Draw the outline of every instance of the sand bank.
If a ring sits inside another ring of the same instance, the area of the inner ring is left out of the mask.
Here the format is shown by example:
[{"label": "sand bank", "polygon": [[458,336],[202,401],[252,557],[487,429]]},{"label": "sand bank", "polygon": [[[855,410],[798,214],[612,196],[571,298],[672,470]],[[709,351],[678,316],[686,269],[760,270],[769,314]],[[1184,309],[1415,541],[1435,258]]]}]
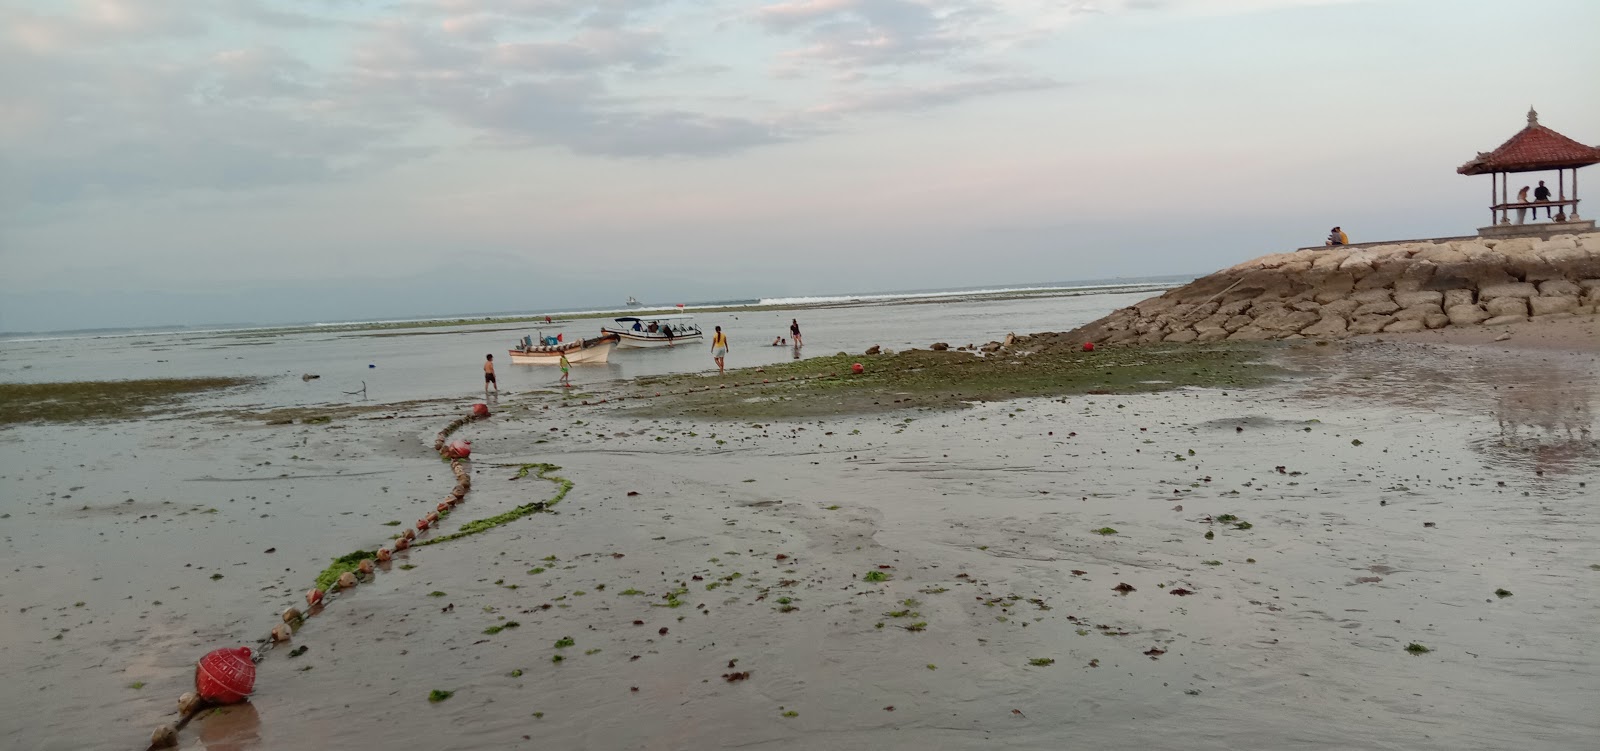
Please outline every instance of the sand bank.
[{"label": "sand bank", "polygon": [[[1257,388],[1217,387],[985,401],[957,411],[930,404],[853,415],[751,420],[639,416],[620,388],[580,401],[541,395],[510,399],[457,435],[474,441],[473,491],[438,533],[547,497],[551,485],[517,477],[521,464],[549,461],[576,484],[560,505],[468,539],[409,551],[294,634],[303,655],[267,654],[253,704],[200,718],[183,736],[188,748],[345,747],[408,744],[431,748],[940,748],[1097,746],[1159,748],[1569,748],[1597,732],[1593,617],[1600,552],[1592,500],[1600,469],[1594,434],[1599,374],[1591,356],[1379,342],[1273,349],[1290,378]],[[386,415],[342,415],[328,423],[272,425],[223,417],[9,430],[5,481],[20,500],[7,507],[0,667],[7,676],[4,745],[21,748],[132,748],[170,715],[200,653],[261,637],[335,555],[383,542],[452,481],[428,444],[465,402]]]}]

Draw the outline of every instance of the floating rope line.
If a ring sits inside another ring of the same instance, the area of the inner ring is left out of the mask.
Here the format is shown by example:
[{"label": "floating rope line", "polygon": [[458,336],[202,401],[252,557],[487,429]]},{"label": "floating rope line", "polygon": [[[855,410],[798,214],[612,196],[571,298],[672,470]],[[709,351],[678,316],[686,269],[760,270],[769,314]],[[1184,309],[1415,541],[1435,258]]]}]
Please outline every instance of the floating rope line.
[{"label": "floating rope line", "polygon": [[[452,508],[464,501],[473,484],[467,460],[470,455],[470,441],[446,442],[451,435],[467,424],[490,417],[486,404],[476,404],[471,414],[457,418],[436,434],[434,448],[443,460],[449,462],[455,483],[448,495],[415,523],[415,529],[407,528],[393,540],[393,549],[381,547],[374,551],[360,550],[335,559],[332,565],[318,576],[314,587],[305,594],[307,608],[304,612],[291,605],[281,615],[282,623],[275,625],[267,636],[257,641],[250,663],[259,664],[274,647],[289,641],[308,619],[317,615],[342,592],[374,578],[378,565],[391,562],[394,552],[459,539],[486,531],[534,513],[543,511],[562,500],[575,485],[569,480],[549,473],[561,469],[552,463],[519,464],[518,480],[534,472],[535,477],[555,483],[559,489],[550,499],[518,506],[502,514],[464,524],[460,530],[437,538],[418,539],[418,534],[426,534]],[[149,749],[171,748],[178,745],[178,732],[203,710],[225,702],[213,701],[195,690],[183,694],[178,701],[179,720],[163,724],[152,733]],[[302,648],[290,653],[291,658],[303,652]]]}]

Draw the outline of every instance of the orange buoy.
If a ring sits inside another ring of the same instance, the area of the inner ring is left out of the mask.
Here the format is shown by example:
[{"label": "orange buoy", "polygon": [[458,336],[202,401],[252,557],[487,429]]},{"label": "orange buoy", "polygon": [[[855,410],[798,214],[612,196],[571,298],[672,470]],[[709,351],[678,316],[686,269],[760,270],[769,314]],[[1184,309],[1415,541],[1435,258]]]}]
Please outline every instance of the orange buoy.
[{"label": "orange buoy", "polygon": [[381,562],[386,562],[391,560],[392,554],[390,550],[386,548],[380,548],[377,552],[377,559]]},{"label": "orange buoy", "polygon": [[852,372],[856,374],[860,374],[864,372],[864,366],[858,362],[851,365]]},{"label": "orange buoy", "polygon": [[306,593],[305,598],[309,606],[314,607],[322,602],[324,598],[324,592],[319,589],[313,588]]},{"label": "orange buoy", "polygon": [[402,537],[397,539],[395,544],[396,550],[404,550],[410,547],[410,539],[406,537]]},{"label": "orange buoy", "polygon": [[422,531],[426,531],[430,526],[430,522],[425,518],[417,520],[416,525],[415,524],[417,530]]},{"label": "orange buoy", "polygon": [[489,408],[486,404],[480,403],[475,403],[472,407],[472,413],[475,417],[484,418],[490,416]]},{"label": "orange buoy", "polygon": [[1085,342],[1082,347],[1083,351],[1090,352],[1095,350],[1095,346],[1093,342]]},{"label": "orange buoy", "polygon": [[242,647],[217,649],[207,654],[197,663],[195,677],[196,690],[202,698],[215,703],[230,704],[241,702],[252,693],[256,672],[249,647]]}]

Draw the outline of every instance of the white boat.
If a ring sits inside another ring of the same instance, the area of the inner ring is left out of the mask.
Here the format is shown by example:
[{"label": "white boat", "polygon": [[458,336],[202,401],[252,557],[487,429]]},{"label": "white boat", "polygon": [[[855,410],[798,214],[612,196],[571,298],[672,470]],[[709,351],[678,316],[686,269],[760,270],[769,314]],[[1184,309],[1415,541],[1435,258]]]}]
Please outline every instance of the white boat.
[{"label": "white boat", "polygon": [[635,297],[630,296],[627,300],[626,305],[631,306],[641,306],[642,304]]},{"label": "white boat", "polygon": [[701,341],[703,336],[699,326],[685,322],[694,316],[686,314],[647,316],[627,316],[614,319],[614,325],[601,328],[604,334],[617,336],[619,348],[642,348],[665,347]]},{"label": "white boat", "polygon": [[509,351],[511,362],[517,364],[557,365],[563,353],[571,364],[602,364],[607,362],[610,353],[618,345],[618,337],[608,334],[603,334],[598,337],[570,342],[561,342],[555,337],[524,337],[517,346]]}]

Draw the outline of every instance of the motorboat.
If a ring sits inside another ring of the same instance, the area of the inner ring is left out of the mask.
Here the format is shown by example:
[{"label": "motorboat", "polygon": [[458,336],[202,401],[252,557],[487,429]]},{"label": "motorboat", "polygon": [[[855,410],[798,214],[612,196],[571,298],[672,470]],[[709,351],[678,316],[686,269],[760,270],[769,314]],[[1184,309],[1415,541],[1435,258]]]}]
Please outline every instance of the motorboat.
[{"label": "motorboat", "polygon": [[640,306],[643,304],[634,297],[630,296],[627,300],[626,305],[633,307]]},{"label": "motorboat", "polygon": [[512,364],[526,364],[551,365],[558,364],[563,354],[571,364],[605,364],[611,352],[618,344],[619,339],[615,334],[603,333],[598,337],[567,342],[561,336],[545,337],[541,333],[538,337],[525,335],[509,353]]},{"label": "motorboat", "polygon": [[668,347],[689,342],[698,342],[704,338],[699,326],[686,322],[694,316],[686,314],[668,314],[651,316],[627,316],[614,319],[614,324],[602,328],[603,333],[618,337],[618,346],[624,348],[639,348]]}]

